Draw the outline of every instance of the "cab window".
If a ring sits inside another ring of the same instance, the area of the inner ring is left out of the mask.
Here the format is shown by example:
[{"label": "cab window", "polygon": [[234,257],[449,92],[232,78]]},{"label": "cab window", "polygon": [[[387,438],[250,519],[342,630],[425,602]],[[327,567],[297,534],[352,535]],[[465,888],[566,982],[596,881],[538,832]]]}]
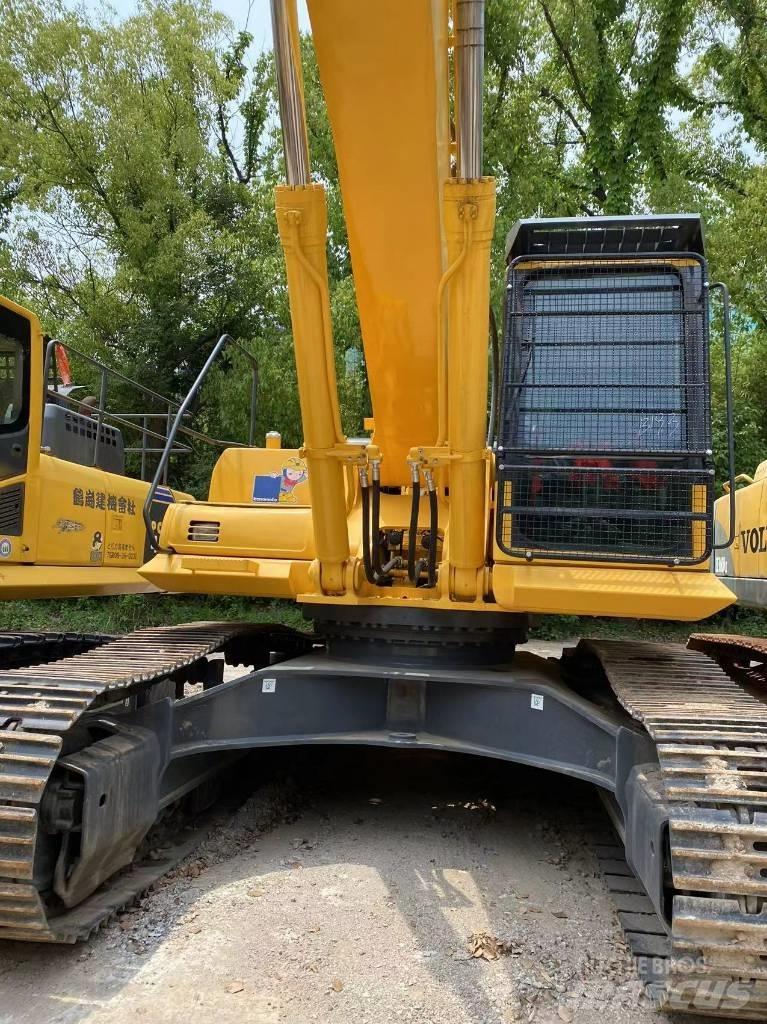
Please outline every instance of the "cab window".
[{"label": "cab window", "polygon": [[0,433],[10,433],[23,429],[26,425],[29,413],[28,388],[31,331],[29,321],[11,310],[0,307]]}]

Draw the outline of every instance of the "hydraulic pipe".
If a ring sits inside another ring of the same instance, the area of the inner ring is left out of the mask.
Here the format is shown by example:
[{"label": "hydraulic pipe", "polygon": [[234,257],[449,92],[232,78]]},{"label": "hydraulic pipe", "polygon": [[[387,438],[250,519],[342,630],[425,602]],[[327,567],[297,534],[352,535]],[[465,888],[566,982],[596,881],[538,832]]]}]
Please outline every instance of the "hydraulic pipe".
[{"label": "hydraulic pipe", "polygon": [[302,83],[296,5],[294,0],[271,0],[271,15],[280,113],[287,182],[292,186],[309,184],[310,179],[310,169]]},{"label": "hydraulic pipe", "polygon": [[438,529],[438,498],[435,480],[431,471],[427,469],[424,474],[427,487],[430,514],[429,543],[427,567],[427,587],[436,587],[437,579],[437,573],[436,569],[437,559]]},{"label": "hydraulic pipe", "polygon": [[372,492],[370,540],[371,538],[373,570],[378,584],[384,582],[384,571],[381,561],[380,526],[380,462],[375,460],[371,462],[372,478]]},{"label": "hydraulic pipe", "polygon": [[408,578],[413,584],[417,584],[418,578],[416,571],[416,550],[418,535],[418,525],[420,501],[420,472],[417,462],[411,462],[411,510],[408,537]]},{"label": "hydraulic pipe", "polygon": [[483,101],[484,37],[484,0],[456,0],[456,39],[458,114],[458,158],[459,178],[463,180],[479,180],[482,175]]},{"label": "hydraulic pipe", "polygon": [[370,523],[370,486],[366,468],[362,467],[360,473],[361,508],[362,528],[363,564],[366,580],[373,585],[377,582],[371,556]]}]

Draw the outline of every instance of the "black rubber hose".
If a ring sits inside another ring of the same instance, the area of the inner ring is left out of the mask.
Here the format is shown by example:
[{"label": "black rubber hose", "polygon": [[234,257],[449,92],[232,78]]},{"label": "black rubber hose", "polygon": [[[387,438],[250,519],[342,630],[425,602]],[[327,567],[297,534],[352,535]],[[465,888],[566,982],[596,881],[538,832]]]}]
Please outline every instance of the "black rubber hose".
[{"label": "black rubber hose", "polygon": [[380,530],[380,481],[375,474],[372,481],[372,524],[370,532],[370,541],[372,545],[372,563],[375,576],[378,583],[382,582],[383,574],[381,559]]},{"label": "black rubber hose", "polygon": [[418,586],[421,574],[427,569],[428,565],[428,560],[425,558],[421,558],[416,562],[414,572],[416,586]]},{"label": "black rubber hose", "polygon": [[437,491],[433,486],[428,490],[430,511],[430,539],[428,555],[428,587],[435,587],[437,578],[436,573],[437,544],[438,538],[438,510]]},{"label": "black rubber hose", "polygon": [[370,490],[369,485],[361,482],[361,492],[362,532],[363,564],[366,578],[368,582],[374,584],[377,582],[371,559],[370,526]]},{"label": "black rubber hose", "polygon": [[420,477],[412,481],[411,511],[408,538],[408,577],[411,583],[417,584],[418,576],[416,572],[416,550],[418,535],[418,524],[420,501]]}]

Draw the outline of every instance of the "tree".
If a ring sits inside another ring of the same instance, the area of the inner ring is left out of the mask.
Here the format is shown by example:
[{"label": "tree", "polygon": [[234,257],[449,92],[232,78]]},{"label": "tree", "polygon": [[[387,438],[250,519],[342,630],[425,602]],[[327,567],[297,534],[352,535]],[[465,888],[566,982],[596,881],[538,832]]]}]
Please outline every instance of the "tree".
[{"label": "tree", "polygon": [[243,38],[227,52],[220,47],[224,20],[206,5],[175,1],[143,5],[139,14],[119,24],[92,23],[61,5],[22,0],[5,5],[0,51],[0,117],[16,129],[4,143],[5,188],[14,187],[18,212],[11,231],[18,285],[68,337],[90,349],[105,346],[127,371],[139,369],[162,389],[179,391],[197,369],[212,339],[223,331],[255,333],[264,326],[275,276],[265,276],[253,252],[261,252],[266,263],[276,255],[274,234],[263,213],[265,185],[249,190],[241,178],[251,174],[265,114],[248,94],[244,101],[248,115],[240,168],[227,135]]},{"label": "tree", "polygon": [[[0,0],[0,118],[13,128],[0,136],[0,288],[40,311],[50,331],[177,396],[182,396],[220,332],[227,331],[246,343],[261,361],[259,432],[276,427],[290,445],[301,441],[284,267],[274,223],[272,188],[283,177],[272,54],[249,58],[250,38],[212,10],[209,0],[143,0],[136,15],[116,22],[72,10],[61,0]],[[493,267],[494,306],[500,310],[506,233],[519,216],[698,210],[706,216],[712,274],[729,282],[738,314],[738,388],[743,398],[742,451],[749,460],[760,443],[767,451],[767,408],[757,370],[767,339],[765,176],[764,0],[711,0],[702,8],[674,0],[487,0],[485,166],[499,181]],[[328,266],[344,424],[350,434],[359,432],[369,402],[361,364],[359,328],[333,141],[310,39],[302,40],[309,138],[314,176],[327,187],[329,212]],[[246,436],[248,377],[234,354],[217,368],[199,402],[198,417],[213,431]],[[722,408],[719,376],[715,408]]]}]

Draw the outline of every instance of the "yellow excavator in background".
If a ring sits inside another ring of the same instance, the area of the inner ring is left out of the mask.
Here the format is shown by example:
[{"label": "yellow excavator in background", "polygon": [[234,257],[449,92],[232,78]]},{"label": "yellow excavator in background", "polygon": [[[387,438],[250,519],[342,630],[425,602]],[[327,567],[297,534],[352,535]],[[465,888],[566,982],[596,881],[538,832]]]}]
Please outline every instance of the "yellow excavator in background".
[{"label": "yellow excavator in background", "polygon": [[[145,478],[157,455],[165,450],[168,427],[180,405],[72,348],[44,337],[36,315],[0,296],[0,600],[157,592],[157,588],[138,573],[151,551],[142,514],[150,486]],[[188,454],[196,442],[229,449],[230,443],[211,438],[180,422],[174,442],[164,460],[162,478],[156,482],[147,511],[155,534],[167,509],[175,500],[193,501],[192,496],[166,486],[169,456]],[[68,368],[70,356],[99,380],[99,396],[75,396],[86,389],[59,383],[58,361]],[[108,411],[109,385],[126,388],[143,400],[146,412]],[[250,444],[253,438],[257,365],[250,356],[253,377]],[[127,474],[126,463],[133,456],[140,479]]]},{"label": "yellow excavator in background", "polygon": [[761,462],[752,477],[746,473],[735,476],[736,490],[732,490],[729,483],[724,484],[725,494],[715,502],[715,529],[718,537],[727,537],[730,532],[730,523],[734,523],[734,539],[731,546],[722,548],[716,553],[714,565],[716,573],[736,596],[738,604],[744,607],[759,609],[767,609],[767,479],[767,462]]},{"label": "yellow excavator in background", "polygon": [[[209,622],[137,632],[67,659],[0,672],[0,895],[0,937],[59,942],[82,938],[171,863],[174,855],[123,873],[160,810],[197,786],[236,751],[290,744],[364,744],[469,753],[531,765],[585,779],[600,790],[626,853],[607,870],[624,929],[647,989],[666,1009],[763,1021],[767,1012],[767,820],[767,701],[758,686],[704,636],[684,645],[585,640],[555,663],[519,651],[531,612],[698,620],[732,604],[733,594],[712,571],[714,501],[709,388],[709,284],[700,218],[686,215],[520,221],[508,237],[502,360],[487,430],[489,272],[495,186],[482,167],[483,0],[391,0],[386,6],[355,0],[308,0],[312,34],[336,149],[373,409],[373,436],[349,441],[341,432],[327,279],[325,194],[310,174],[295,3],[271,0],[287,182],[276,190],[277,222],[285,256],[304,436],[302,449],[232,449],[221,453],[206,502],[173,501],[156,531],[151,508],[184,414],[226,339],[221,338],[176,416],[143,506],[146,535],[154,554],[140,572],[164,590],[292,598],[302,604],[312,630]],[[215,651],[252,670],[223,683],[208,659]]]}]

